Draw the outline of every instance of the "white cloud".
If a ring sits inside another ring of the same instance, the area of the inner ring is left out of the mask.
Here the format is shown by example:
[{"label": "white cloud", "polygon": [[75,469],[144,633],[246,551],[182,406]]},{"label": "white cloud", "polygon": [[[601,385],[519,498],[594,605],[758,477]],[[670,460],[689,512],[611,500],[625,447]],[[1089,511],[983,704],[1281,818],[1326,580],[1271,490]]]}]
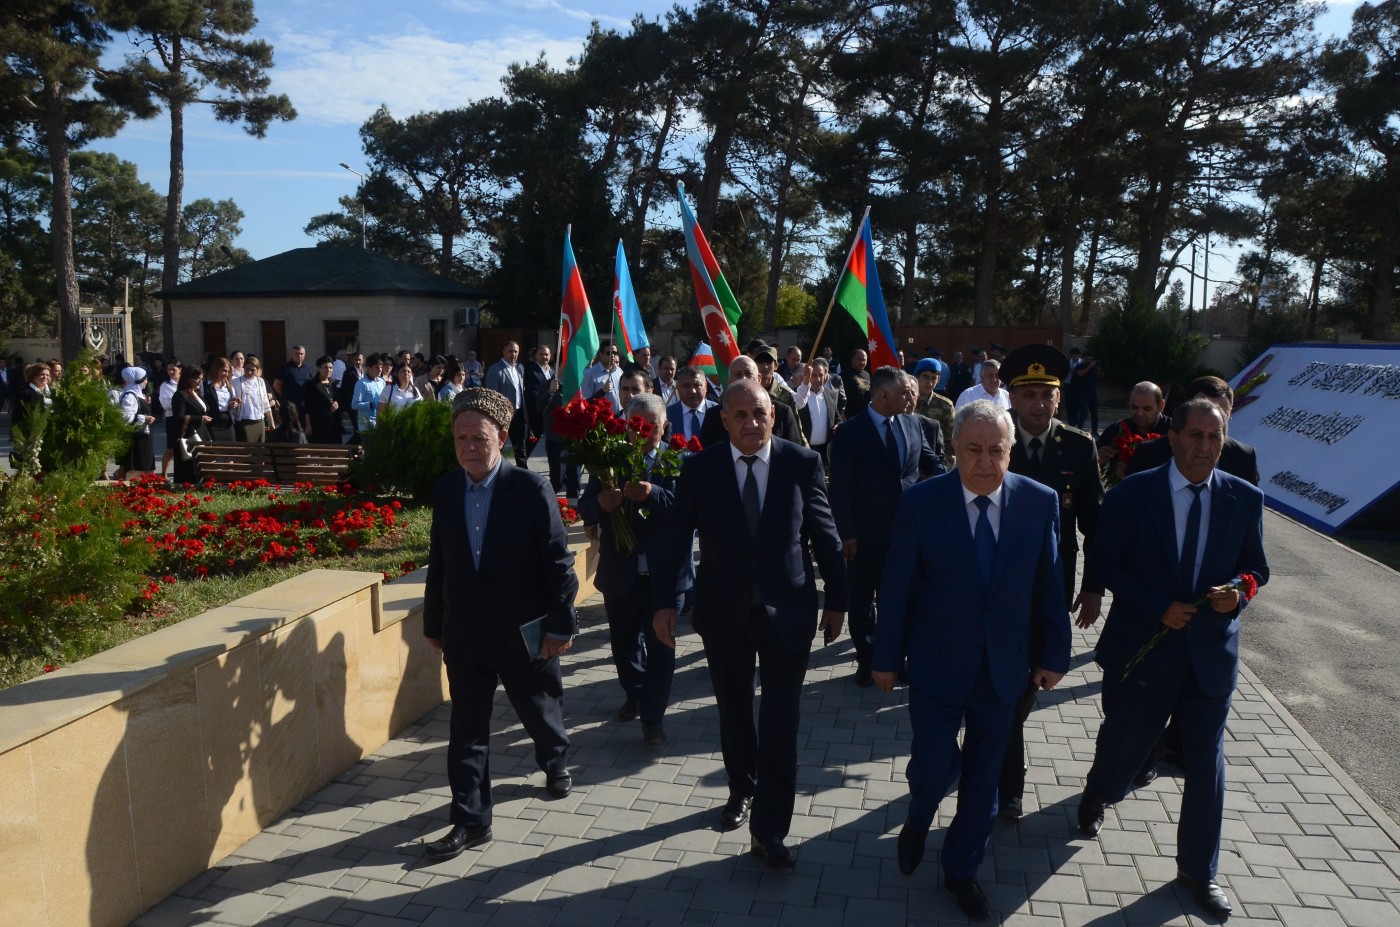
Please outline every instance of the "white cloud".
[{"label": "white cloud", "polygon": [[286,31],[275,38],[280,62],[273,72],[274,90],[288,94],[302,119],[321,124],[358,126],[383,103],[399,118],[418,112],[453,108],[500,92],[500,80],[511,63],[531,63],[543,52],[552,65],[560,67],[582,49],[581,38],[553,39],[536,32],[518,32],[465,42],[449,41],[421,31],[364,38]]},{"label": "white cloud", "polygon": [[508,0],[508,6],[517,9],[531,11],[541,11],[557,13],[566,17],[584,22],[598,21],[601,25],[610,25],[625,28],[631,24],[629,19],[608,14],[592,12],[583,9],[567,6],[557,0]]}]

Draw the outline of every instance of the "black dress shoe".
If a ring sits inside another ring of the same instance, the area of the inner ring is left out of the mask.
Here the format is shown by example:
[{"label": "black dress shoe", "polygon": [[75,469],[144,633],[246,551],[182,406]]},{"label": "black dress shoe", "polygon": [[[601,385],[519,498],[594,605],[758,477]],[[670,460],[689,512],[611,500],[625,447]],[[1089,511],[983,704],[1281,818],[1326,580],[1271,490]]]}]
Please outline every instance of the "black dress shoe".
[{"label": "black dress shoe", "polygon": [[1232,912],[1232,906],[1223,888],[1215,880],[1200,881],[1180,871],[1177,876],[1178,881],[1193,891],[1194,900],[1203,910],[1221,920],[1227,919]]},{"label": "black dress shoe", "polygon": [[643,736],[644,742],[648,745],[659,745],[667,742],[667,737],[661,723],[649,724],[643,721]]},{"label": "black dress shoe", "polygon": [[987,897],[974,877],[965,879],[945,878],[945,886],[955,894],[959,909],[972,920],[982,920],[988,917],[989,909]]},{"label": "black dress shoe", "polygon": [[748,820],[753,798],[749,797],[732,796],[722,809],[720,829],[725,832],[736,830],[745,824]]},{"label": "black dress shoe", "polygon": [[425,845],[425,854],[434,861],[442,861],[452,859],[468,849],[487,844],[492,838],[492,832],[489,825],[470,827],[458,825],[453,827],[449,833],[441,839]]},{"label": "black dress shoe", "polygon": [[568,770],[553,774],[547,774],[546,791],[552,797],[558,799],[564,798],[571,793],[573,785],[572,777]]},{"label": "black dress shoe", "polygon": [[862,688],[868,688],[872,686],[874,682],[872,673],[870,669],[865,667],[858,667],[853,679],[855,686]]},{"label": "black dress shoe", "polygon": [[1083,793],[1077,810],[1078,824],[1082,834],[1087,837],[1092,838],[1096,837],[1102,829],[1104,823],[1105,807],[1104,803],[1091,796],[1087,793]]},{"label": "black dress shoe", "polygon": [[629,697],[617,712],[617,719],[621,722],[629,722],[636,719],[639,714],[639,700],[634,697]]},{"label": "black dress shoe", "polygon": [[760,857],[767,868],[778,870],[792,870],[795,866],[795,859],[790,849],[784,845],[782,838],[763,838],[753,837],[751,845],[752,852]]},{"label": "black dress shoe", "polygon": [[1136,788],[1142,788],[1151,784],[1159,775],[1155,765],[1147,768],[1134,778],[1133,785]]},{"label": "black dress shoe", "polygon": [[915,828],[906,822],[898,837],[897,844],[897,851],[899,867],[902,874],[910,875],[917,869],[924,855],[927,832],[927,828]]},{"label": "black dress shoe", "polygon": [[1002,818],[1007,820],[1014,821],[1019,820],[1023,815],[1023,806],[1021,796],[1010,797],[999,803],[999,813]]}]

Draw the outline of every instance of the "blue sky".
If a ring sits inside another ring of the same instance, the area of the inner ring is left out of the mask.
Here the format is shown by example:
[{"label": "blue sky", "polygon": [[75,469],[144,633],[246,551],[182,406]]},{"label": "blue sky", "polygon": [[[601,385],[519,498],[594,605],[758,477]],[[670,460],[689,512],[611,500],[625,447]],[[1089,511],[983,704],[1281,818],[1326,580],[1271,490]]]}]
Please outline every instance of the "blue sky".
[{"label": "blue sky", "polygon": [[[511,62],[535,60],[542,53],[556,67],[580,51],[592,21],[624,31],[635,14],[656,20],[673,6],[669,0],[409,0],[395,6],[361,0],[260,0],[256,8],[260,21],[253,34],[270,42],[274,49],[273,90],[289,95],[299,114],[292,123],[273,123],[263,141],[252,138],[237,127],[215,122],[205,106],[192,107],[187,118],[185,203],[201,197],[235,200],[245,214],[238,244],[258,259],[315,243],[301,231],[313,215],[336,210],[338,197],[354,193],[358,178],[337,166],[340,161],[364,171],[358,127],[383,103],[399,118],[423,111],[449,108],[499,92],[499,80]],[[168,186],[168,123],[162,118],[129,124],[118,137],[93,144],[137,164],[140,177],[163,194]],[[1318,23],[1322,35],[1346,33],[1355,1],[1331,2]],[[1223,267],[1212,261],[1212,279],[1227,278],[1234,253],[1211,248]]]}]

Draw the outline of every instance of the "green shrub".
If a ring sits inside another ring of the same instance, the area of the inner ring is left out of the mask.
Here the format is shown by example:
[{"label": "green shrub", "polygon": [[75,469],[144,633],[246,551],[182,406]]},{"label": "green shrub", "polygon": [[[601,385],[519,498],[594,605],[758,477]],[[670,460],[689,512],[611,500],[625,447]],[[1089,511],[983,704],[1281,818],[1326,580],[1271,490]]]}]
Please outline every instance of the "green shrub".
[{"label": "green shrub", "polygon": [[[92,479],[108,460],[123,455],[129,445],[131,431],[125,423],[119,409],[110,402],[109,395],[112,385],[101,376],[100,369],[90,352],[86,352],[68,367],[64,376],[54,387],[53,406],[48,418],[39,453],[39,463],[44,472],[76,467]],[[84,374],[84,369],[97,372]]]},{"label": "green shrub", "polygon": [[151,546],[121,537],[128,514],[108,491],[92,491],[93,472],[68,468],[39,476],[19,475],[0,480],[0,675],[15,661],[56,653],[65,641],[121,618],[149,581],[144,574],[155,560]]},{"label": "green shrub", "polygon": [[352,468],[351,479],[357,487],[370,492],[392,492],[408,495],[418,504],[431,503],[433,486],[439,478],[459,466],[455,456],[451,428],[451,403],[429,401],[416,402],[400,409],[387,409],[378,415],[376,426],[363,433],[364,457]]},{"label": "green shrub", "polygon": [[1089,352],[1100,360],[1108,377],[1121,385],[1129,387],[1142,380],[1152,381],[1167,389],[1172,383],[1187,383],[1203,371],[1197,359],[1206,342],[1202,336],[1187,334],[1180,315],[1156,310],[1139,297],[1129,297],[1119,305],[1106,311],[1089,343]]}]

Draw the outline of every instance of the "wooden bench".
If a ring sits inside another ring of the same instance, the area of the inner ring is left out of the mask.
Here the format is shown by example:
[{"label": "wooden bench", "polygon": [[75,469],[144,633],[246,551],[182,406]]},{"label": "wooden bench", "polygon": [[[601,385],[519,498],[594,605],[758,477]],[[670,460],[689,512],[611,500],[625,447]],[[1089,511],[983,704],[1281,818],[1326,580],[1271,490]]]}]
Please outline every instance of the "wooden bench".
[{"label": "wooden bench", "polygon": [[348,477],[351,463],[362,455],[363,449],[357,445],[265,443],[215,442],[200,445],[196,454],[201,479],[222,483],[263,479],[275,484],[288,486],[298,483],[329,485],[344,482]]}]

